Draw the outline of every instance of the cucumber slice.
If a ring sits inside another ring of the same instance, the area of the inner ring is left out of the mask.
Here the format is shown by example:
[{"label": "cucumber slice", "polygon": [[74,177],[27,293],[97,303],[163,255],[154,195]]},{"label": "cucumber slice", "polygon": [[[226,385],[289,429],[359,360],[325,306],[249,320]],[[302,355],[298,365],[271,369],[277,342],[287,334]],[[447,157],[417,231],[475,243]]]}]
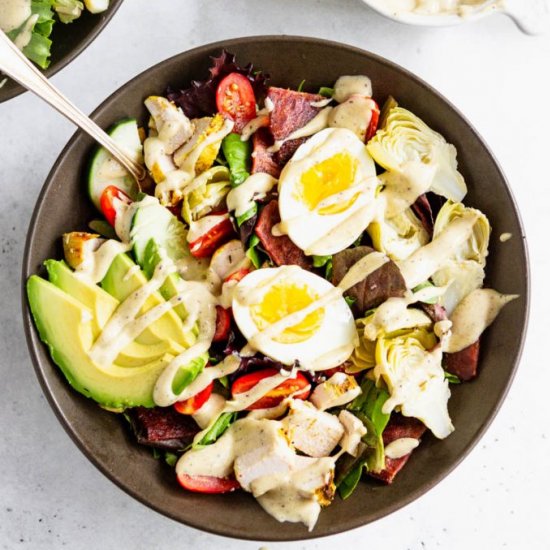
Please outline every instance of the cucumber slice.
[{"label": "cucumber slice", "polygon": [[[133,199],[135,199],[139,191],[137,184],[134,180],[119,163],[115,161],[111,154],[102,147],[98,147],[92,155],[88,173],[88,193],[95,206],[100,210],[100,198],[103,191],[108,185],[114,185],[123,191]],[[130,155],[138,162],[143,162],[142,144],[139,135],[137,122],[134,118],[123,119],[111,126],[107,132],[118,144],[125,148]]]},{"label": "cucumber slice", "polygon": [[142,204],[138,206],[132,219],[130,234],[134,255],[138,264],[143,267],[151,263],[151,259],[147,259],[147,246],[152,239],[155,243],[158,251],[165,254],[175,262],[189,255],[186,239],[187,231],[184,225],[171,212],[152,197],[148,197]]}]

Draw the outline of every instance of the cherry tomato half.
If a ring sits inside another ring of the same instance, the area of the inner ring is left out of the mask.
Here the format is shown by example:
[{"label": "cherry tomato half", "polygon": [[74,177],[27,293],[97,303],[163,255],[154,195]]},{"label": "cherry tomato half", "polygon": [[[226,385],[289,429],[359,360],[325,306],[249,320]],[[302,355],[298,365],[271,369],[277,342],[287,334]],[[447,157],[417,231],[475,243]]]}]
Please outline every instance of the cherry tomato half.
[{"label": "cherry tomato half", "polygon": [[130,204],[132,201],[129,196],[117,187],[112,185],[106,187],[103,191],[100,197],[100,208],[107,221],[113,226],[115,225],[116,211],[114,200],[115,198],[125,203]]},{"label": "cherry tomato half", "polygon": [[256,117],[256,103],[253,89],[249,80],[241,74],[234,72],[226,76],[219,84],[216,93],[216,103],[218,111],[226,118],[233,120],[235,124],[233,130],[236,133],[240,133],[246,124],[251,120]]},{"label": "cherry tomato half", "polygon": [[240,485],[237,480],[229,478],[219,478],[212,476],[193,476],[185,474],[179,474],[177,477],[178,481],[183,488],[190,491],[195,492],[212,494],[225,493],[233,491],[240,488]]},{"label": "cherry tomato half", "polygon": [[[257,401],[248,407],[247,410],[275,407],[286,397],[297,392],[294,397],[300,399],[306,399],[310,392],[310,382],[302,373],[298,372],[295,378],[289,378],[270,391]],[[247,392],[263,379],[278,374],[279,370],[273,368],[269,368],[243,375],[234,382],[231,389],[233,395]]]},{"label": "cherry tomato half", "polygon": [[229,337],[231,329],[231,315],[230,310],[224,308],[220,306],[216,306],[216,326],[215,331],[212,342],[217,342],[226,341]]},{"label": "cherry tomato half", "polygon": [[228,276],[225,278],[224,282],[228,282],[233,281],[240,282],[246,275],[250,273],[250,269],[242,268],[232,273]]},{"label": "cherry tomato half", "polygon": [[225,242],[234,232],[233,226],[229,218],[223,218],[219,223],[214,226],[208,231],[189,244],[190,251],[193,256],[197,258],[203,258],[211,256],[219,246]]},{"label": "cherry tomato half", "polygon": [[380,115],[380,110],[378,105],[375,101],[371,99],[373,106],[371,112],[371,117],[368,128],[367,128],[365,141],[367,142],[375,135],[378,128],[379,119]]},{"label": "cherry tomato half", "polygon": [[201,391],[195,395],[186,400],[174,403],[174,408],[178,413],[190,415],[196,413],[204,404],[209,398],[212,392],[214,384],[212,381],[208,386]]}]

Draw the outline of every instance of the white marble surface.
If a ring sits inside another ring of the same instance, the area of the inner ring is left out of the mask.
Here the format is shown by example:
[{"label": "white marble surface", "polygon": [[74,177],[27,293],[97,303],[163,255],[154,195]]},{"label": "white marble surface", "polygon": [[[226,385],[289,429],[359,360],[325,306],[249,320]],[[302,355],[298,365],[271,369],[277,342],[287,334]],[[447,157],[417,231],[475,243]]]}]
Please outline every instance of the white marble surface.
[{"label": "white marble surface", "polygon": [[[353,44],[385,56],[422,76],[455,103],[486,138],[510,179],[526,225],[533,271],[533,300],[530,329],[519,373],[503,408],[479,445],[448,478],[419,500],[377,523],[335,537],[294,544],[267,544],[269,548],[309,549],[350,548],[420,549],[548,548],[550,435],[547,400],[550,383],[550,362],[547,357],[548,328],[550,264],[547,226],[549,214],[550,184],[548,175],[550,112],[546,104],[550,95],[550,35],[534,38],[522,35],[507,18],[497,17],[458,28],[432,29],[410,28],[382,19],[356,0],[126,0],[104,33],[74,62],[54,78],[54,82],[88,112],[127,80],[154,63],[198,44],[241,35],[280,33],[319,36]],[[0,388],[0,548],[143,549],[201,548],[258,549],[263,543],[234,541],[208,535],[172,522],[132,500],[97,471],[71,442],[48,407],[35,377],[25,345],[20,316],[20,274],[24,240],[32,208],[49,169],[73,131],[71,125],[28,93],[0,106],[0,261]]]}]

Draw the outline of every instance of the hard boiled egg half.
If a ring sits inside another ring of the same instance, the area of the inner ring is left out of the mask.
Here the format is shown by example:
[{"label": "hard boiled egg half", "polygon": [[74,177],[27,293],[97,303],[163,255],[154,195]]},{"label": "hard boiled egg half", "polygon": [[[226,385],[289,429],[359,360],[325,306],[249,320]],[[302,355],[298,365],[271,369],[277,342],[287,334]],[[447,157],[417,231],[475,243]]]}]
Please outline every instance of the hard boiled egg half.
[{"label": "hard boiled egg half", "polygon": [[328,281],[297,266],[282,266],[277,268],[260,269],[247,274],[236,287],[232,303],[232,310],[236,323],[252,348],[286,365],[293,365],[297,360],[303,369],[321,370],[337,366],[346,361],[353,351],[356,332],[353,316],[341,293]]},{"label": "hard boiled egg half", "polygon": [[362,141],[350,130],[342,128],[329,128],[319,132],[299,147],[280,175],[279,184],[279,207],[281,219],[280,231],[287,234],[294,243],[309,255],[330,255],[347,248],[363,233],[375,214],[375,194],[378,183],[374,163]]}]

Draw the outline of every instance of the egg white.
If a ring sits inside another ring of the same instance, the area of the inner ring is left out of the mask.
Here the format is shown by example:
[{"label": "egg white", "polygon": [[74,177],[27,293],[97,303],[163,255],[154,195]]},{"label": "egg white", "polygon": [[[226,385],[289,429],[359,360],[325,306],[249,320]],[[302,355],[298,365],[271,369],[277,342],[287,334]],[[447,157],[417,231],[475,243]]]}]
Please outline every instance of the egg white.
[{"label": "egg white", "polygon": [[[362,141],[350,130],[342,128],[328,128],[317,133],[299,147],[282,172],[279,181],[279,208],[281,219],[281,227],[295,244],[309,255],[329,255],[340,251],[351,245],[366,228],[374,216],[375,192],[378,184],[374,162]],[[333,214],[320,214],[310,210],[307,204],[301,201],[297,190],[304,173],[319,163],[339,153],[347,153],[358,162],[352,186],[360,186],[359,194],[353,203],[341,212]]]},{"label": "egg white", "polygon": [[[322,370],[337,366],[349,358],[353,350],[356,333],[354,320],[350,309],[341,296],[324,306],[324,314],[320,327],[305,341],[294,343],[280,343],[271,338],[259,345],[257,350],[267,356],[286,365],[291,365],[298,360],[301,367],[313,370]],[[245,276],[237,286],[232,303],[232,309],[235,320],[240,330],[248,341],[259,332],[250,310],[256,304],[247,304],[239,301],[239,295],[247,296],[261,288],[261,297],[254,303],[260,303],[263,296],[273,285],[271,281],[276,274],[282,275],[289,266],[284,266],[277,268],[269,268],[256,270]],[[274,284],[294,284],[306,286],[320,298],[334,288],[332,284],[321,277],[296,266],[292,266],[292,271],[286,274]]]}]

